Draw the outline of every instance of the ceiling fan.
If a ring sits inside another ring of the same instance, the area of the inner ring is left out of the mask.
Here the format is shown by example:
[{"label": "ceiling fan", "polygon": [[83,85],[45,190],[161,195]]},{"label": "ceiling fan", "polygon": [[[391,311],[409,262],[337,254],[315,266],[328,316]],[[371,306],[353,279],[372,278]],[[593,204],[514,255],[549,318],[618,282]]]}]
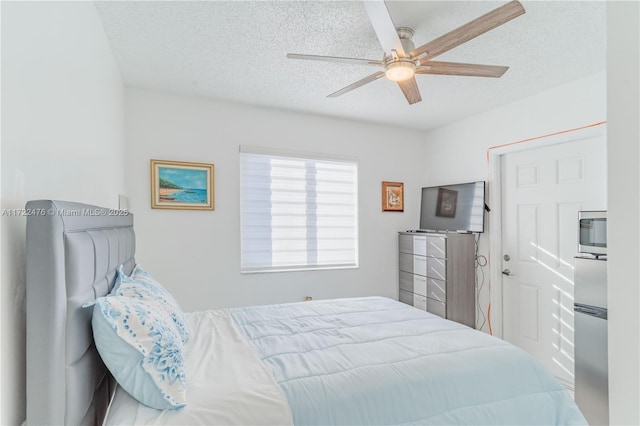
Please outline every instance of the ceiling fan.
[{"label": "ceiling fan", "polygon": [[432,59],[525,13],[525,10],[519,1],[514,0],[450,32],[416,48],[412,40],[414,30],[404,27],[395,27],[387,8],[383,0],[363,2],[378,39],[385,53],[382,60],[296,54],[287,54],[287,58],[376,66],[384,69],[368,76],[328,95],[328,97],[337,97],[382,77],[397,82],[409,104],[414,104],[422,100],[414,74],[433,74],[500,78],[508,69],[508,66],[499,66],[433,61]]}]

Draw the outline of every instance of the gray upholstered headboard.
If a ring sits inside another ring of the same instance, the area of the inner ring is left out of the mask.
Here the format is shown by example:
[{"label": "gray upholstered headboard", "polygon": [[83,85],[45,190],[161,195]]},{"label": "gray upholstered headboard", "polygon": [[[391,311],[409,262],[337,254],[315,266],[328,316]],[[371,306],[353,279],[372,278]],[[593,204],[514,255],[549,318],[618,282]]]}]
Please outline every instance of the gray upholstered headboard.
[{"label": "gray upholstered headboard", "polygon": [[83,304],[108,293],[112,288],[118,266],[123,263],[128,273],[134,267],[135,241],[132,215],[108,209],[78,203],[44,200],[27,202],[27,289],[27,425],[43,424],[68,425],[100,423],[105,415],[114,386],[114,381],[103,364],[94,346],[91,325],[91,309],[82,308]]}]

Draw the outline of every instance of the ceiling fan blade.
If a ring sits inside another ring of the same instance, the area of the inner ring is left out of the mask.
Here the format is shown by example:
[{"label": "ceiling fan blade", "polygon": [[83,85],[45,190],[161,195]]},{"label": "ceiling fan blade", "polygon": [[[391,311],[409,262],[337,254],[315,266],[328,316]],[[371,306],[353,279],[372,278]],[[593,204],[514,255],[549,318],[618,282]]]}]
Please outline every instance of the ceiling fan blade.
[{"label": "ceiling fan blade", "polygon": [[313,55],[293,54],[289,53],[291,54],[287,54],[287,58],[292,59],[313,60],[318,61],[343,63],[359,65],[367,65],[384,66],[384,61],[376,60],[353,58]]},{"label": "ceiling fan blade", "polygon": [[460,27],[417,48],[410,52],[412,56],[416,57],[422,55],[421,60],[428,60],[448,51],[505,23],[525,13],[525,10],[518,0],[514,0]]},{"label": "ceiling fan blade", "polygon": [[417,74],[428,74],[449,75],[464,76],[487,77],[499,78],[510,68],[507,66],[503,66],[485,65],[462,63],[428,61],[417,68],[415,72]]},{"label": "ceiling fan blade", "polygon": [[343,94],[353,90],[364,85],[374,81],[384,76],[385,72],[379,71],[362,79],[343,88],[335,92],[328,95],[327,97],[337,97]]},{"label": "ceiling fan blade", "polygon": [[403,47],[385,3],[383,0],[377,0],[375,1],[364,1],[363,3],[375,31],[378,39],[383,49],[386,53],[390,53],[394,49],[400,57],[406,57],[407,55]]},{"label": "ceiling fan blade", "polygon": [[422,100],[416,80],[414,75],[411,78],[406,80],[397,82],[399,86],[406,98],[409,104],[413,104],[421,101]]}]

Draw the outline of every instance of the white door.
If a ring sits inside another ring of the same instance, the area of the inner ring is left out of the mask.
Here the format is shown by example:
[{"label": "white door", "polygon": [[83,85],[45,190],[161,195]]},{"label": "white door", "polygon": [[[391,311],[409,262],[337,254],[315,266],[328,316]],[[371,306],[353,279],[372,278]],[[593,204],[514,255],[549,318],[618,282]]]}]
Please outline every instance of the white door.
[{"label": "white door", "polygon": [[503,337],[531,354],[566,385],[572,387],[574,382],[573,333],[573,309],[574,257],[577,253],[577,211],[582,210],[606,210],[606,147],[604,136],[503,155],[502,161],[502,201]]}]

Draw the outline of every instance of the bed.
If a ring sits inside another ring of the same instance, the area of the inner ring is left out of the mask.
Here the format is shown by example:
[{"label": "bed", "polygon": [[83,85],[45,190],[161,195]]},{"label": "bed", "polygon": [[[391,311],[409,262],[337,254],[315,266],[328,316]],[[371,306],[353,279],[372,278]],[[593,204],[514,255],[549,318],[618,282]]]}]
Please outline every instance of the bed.
[{"label": "bed", "polygon": [[501,340],[384,297],[367,297],[236,308],[187,313],[185,317],[191,333],[183,348],[188,385],[186,407],[175,410],[157,410],[141,404],[118,386],[101,360],[92,337],[91,310],[81,306],[112,291],[119,265],[129,274],[135,266],[135,238],[132,215],[98,207],[74,203],[44,200],[29,202],[27,228],[27,424],[350,424],[587,424],[568,392],[524,352]]}]

